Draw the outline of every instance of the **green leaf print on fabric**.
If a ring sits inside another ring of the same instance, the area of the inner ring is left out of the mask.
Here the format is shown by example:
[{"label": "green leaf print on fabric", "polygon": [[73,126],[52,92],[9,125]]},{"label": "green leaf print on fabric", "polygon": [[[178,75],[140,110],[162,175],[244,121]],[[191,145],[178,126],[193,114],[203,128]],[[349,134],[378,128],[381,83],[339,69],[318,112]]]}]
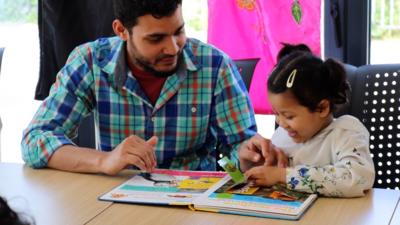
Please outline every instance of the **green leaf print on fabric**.
[{"label": "green leaf print on fabric", "polygon": [[292,5],[292,15],[297,24],[300,24],[301,22],[302,14],[302,10],[298,0],[295,0]]},{"label": "green leaf print on fabric", "polygon": [[302,185],[308,187],[311,191],[315,193],[319,193],[319,190],[324,188],[324,186],[323,185],[319,185],[313,180],[312,180],[308,174],[309,169],[304,167],[298,170],[299,176],[300,174],[301,180]]}]

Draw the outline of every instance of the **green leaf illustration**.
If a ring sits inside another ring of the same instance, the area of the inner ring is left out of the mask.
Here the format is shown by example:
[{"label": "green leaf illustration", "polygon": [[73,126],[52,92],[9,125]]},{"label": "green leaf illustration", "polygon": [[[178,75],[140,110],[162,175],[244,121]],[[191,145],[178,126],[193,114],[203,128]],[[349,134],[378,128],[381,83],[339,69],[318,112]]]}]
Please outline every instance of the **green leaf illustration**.
[{"label": "green leaf illustration", "polygon": [[292,5],[292,15],[297,24],[300,24],[301,22],[302,14],[302,10],[298,0],[295,0]]}]

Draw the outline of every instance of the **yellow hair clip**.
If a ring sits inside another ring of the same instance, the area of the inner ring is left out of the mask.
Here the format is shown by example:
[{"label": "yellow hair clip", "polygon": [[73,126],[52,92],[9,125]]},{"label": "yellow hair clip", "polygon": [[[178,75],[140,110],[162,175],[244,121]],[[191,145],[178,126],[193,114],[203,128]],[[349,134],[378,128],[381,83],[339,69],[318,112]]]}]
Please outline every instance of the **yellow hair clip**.
[{"label": "yellow hair clip", "polygon": [[293,85],[294,81],[297,71],[297,69],[294,69],[289,76],[287,80],[286,85],[287,88],[291,88]]}]

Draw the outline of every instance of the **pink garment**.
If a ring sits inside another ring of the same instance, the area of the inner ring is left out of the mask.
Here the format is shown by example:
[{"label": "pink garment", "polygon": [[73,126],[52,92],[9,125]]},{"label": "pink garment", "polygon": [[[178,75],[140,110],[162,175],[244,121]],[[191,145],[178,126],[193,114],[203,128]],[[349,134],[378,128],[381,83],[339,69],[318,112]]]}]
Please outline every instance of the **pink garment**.
[{"label": "pink garment", "polygon": [[292,4],[296,0],[208,0],[208,42],[214,45],[228,54],[234,59],[255,58],[260,58],[253,76],[250,91],[250,98],[257,114],[271,114],[272,110],[267,98],[267,77],[273,67],[276,63],[276,56],[282,46],[281,43],[292,43],[290,44],[304,43],[308,45],[316,55],[320,55],[320,0],[298,0],[302,10],[302,17],[300,23],[297,23],[292,15]]}]

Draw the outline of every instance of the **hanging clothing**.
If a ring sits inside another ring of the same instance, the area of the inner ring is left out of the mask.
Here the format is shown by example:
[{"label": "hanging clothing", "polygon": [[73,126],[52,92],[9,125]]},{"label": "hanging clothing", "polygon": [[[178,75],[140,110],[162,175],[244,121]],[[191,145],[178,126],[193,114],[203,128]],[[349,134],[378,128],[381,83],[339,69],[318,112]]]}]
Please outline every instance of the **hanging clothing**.
[{"label": "hanging clothing", "polygon": [[77,46],[83,43],[94,40],[100,37],[112,36],[114,34],[112,28],[112,22],[114,18],[112,1],[106,0],[39,0],[38,4],[39,10],[39,16],[38,20],[40,45],[40,64],[39,79],[36,88],[35,99],[42,100],[47,97],[51,86],[54,83],[57,73],[64,65],[70,52]]},{"label": "hanging clothing", "polygon": [[267,101],[266,90],[267,77],[273,67],[276,63],[276,56],[278,52],[282,47],[281,43],[306,43],[316,55],[320,55],[320,0],[307,1],[303,0],[294,0],[290,1],[286,0],[265,1],[253,0],[208,0],[208,42],[216,46],[220,49],[224,51],[234,59],[256,58],[260,58],[253,76],[251,86],[249,91],[251,100],[254,106],[256,113],[265,114],[272,114],[272,110],[270,105]]}]

